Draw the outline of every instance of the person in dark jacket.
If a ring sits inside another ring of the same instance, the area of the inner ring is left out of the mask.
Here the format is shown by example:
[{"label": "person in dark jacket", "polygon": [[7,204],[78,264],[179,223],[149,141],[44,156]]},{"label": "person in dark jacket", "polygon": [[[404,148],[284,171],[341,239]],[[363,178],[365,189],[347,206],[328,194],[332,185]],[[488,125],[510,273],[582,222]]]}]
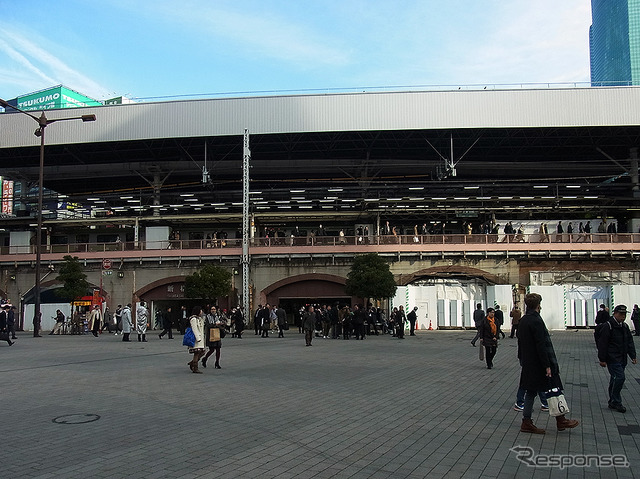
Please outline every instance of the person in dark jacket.
[{"label": "person in dark jacket", "polygon": [[0,312],[0,338],[7,341],[7,344],[10,346],[15,343],[10,339],[9,331],[7,325],[7,313],[10,307],[5,305]]},{"label": "person in dark jacket", "polygon": [[[540,314],[542,297],[536,293],[530,293],[525,296],[526,311],[518,326],[518,357],[522,366],[520,381],[520,387],[525,387],[525,398],[522,423],[520,431],[538,434],[545,434],[544,430],[536,427],[532,421],[532,411],[535,398],[539,391],[547,391],[553,388],[564,389],[559,374],[559,367],[553,346],[548,331]],[[580,421],[567,419],[564,415],[556,416],[556,423],[558,431],[577,427]]]},{"label": "person in dark jacket", "polygon": [[482,304],[477,302],[476,309],[473,314],[473,319],[477,332],[471,343],[475,348],[476,342],[480,337],[479,327],[481,323],[485,317],[485,313],[482,308]]},{"label": "person in dark jacket", "polygon": [[315,326],[316,316],[314,311],[314,307],[310,305],[307,310],[302,317],[302,327],[305,334],[305,338],[306,346],[312,346],[312,342],[313,334]]},{"label": "person in dark jacket", "polygon": [[635,304],[632,311],[631,318],[632,322],[634,326],[634,335],[636,336],[640,336],[640,309],[637,304]]},{"label": "person in dark jacket", "polygon": [[609,395],[608,407],[622,413],[626,412],[626,408],[622,405],[621,390],[625,381],[625,369],[627,362],[627,355],[631,360],[633,364],[637,363],[635,347],[631,332],[625,321],[628,308],[624,305],[615,306],[613,317],[605,324],[600,325],[597,332],[598,336],[597,343],[599,364],[603,367],[607,367],[611,376],[608,389]]},{"label": "person in dark jacket", "polygon": [[495,315],[494,317],[495,310],[492,308],[488,308],[486,318],[480,322],[478,332],[479,332],[481,344],[485,347],[485,354],[487,369],[493,369],[493,360],[497,351],[499,329],[495,321]]},{"label": "person in dark jacket", "polygon": [[506,337],[505,334],[501,329],[504,323],[504,315],[499,305],[498,306],[496,303],[494,312],[495,322],[498,329],[498,339],[501,335],[503,339],[504,338]]},{"label": "person in dark jacket", "polygon": [[357,304],[354,307],[354,312],[352,320],[352,324],[354,331],[356,340],[360,339],[361,340],[365,339],[365,326],[366,314],[362,306]]},{"label": "person in dark jacket", "polygon": [[408,313],[407,318],[410,324],[410,336],[415,336],[415,326],[417,319],[417,315],[416,313],[419,307],[415,306],[412,311]]},{"label": "person in dark jacket", "polygon": [[286,313],[285,309],[280,305],[277,309],[276,312],[277,320],[277,324],[279,332],[278,337],[280,338],[284,338],[284,333],[285,325],[287,324],[287,320]]},{"label": "person in dark jacket", "polygon": [[610,317],[609,312],[605,305],[601,303],[598,313],[596,314],[595,323],[596,325],[604,323],[608,321],[609,321]]},{"label": "person in dark jacket", "polygon": [[165,312],[160,311],[159,313],[162,326],[163,326],[163,331],[159,335],[160,340],[166,334],[168,334],[168,339],[173,339],[172,332],[172,307],[167,307]]}]

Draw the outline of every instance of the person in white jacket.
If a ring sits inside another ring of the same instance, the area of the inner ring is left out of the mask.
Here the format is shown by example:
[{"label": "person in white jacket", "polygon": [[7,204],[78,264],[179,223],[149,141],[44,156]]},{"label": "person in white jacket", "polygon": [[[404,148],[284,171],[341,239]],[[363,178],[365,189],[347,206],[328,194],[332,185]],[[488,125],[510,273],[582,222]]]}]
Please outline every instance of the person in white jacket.
[{"label": "person in white jacket", "polygon": [[126,342],[130,341],[129,337],[133,326],[131,312],[131,305],[129,302],[121,311],[122,330],[123,336],[122,341]]},{"label": "person in white jacket", "polygon": [[192,315],[189,319],[190,325],[195,337],[195,344],[189,347],[189,353],[193,355],[193,359],[187,363],[193,373],[203,373],[198,368],[198,363],[205,352],[204,327],[204,317],[203,308],[200,306],[193,306]]},{"label": "person in white jacket", "polygon": [[146,342],[146,331],[149,324],[149,312],[144,301],[141,301],[138,306],[136,310],[136,329],[138,336],[138,342]]}]

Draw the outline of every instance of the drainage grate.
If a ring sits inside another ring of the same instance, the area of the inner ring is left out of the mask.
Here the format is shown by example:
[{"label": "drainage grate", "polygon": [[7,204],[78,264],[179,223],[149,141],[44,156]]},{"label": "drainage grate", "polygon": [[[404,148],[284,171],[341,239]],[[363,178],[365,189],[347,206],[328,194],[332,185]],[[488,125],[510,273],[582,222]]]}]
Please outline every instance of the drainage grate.
[{"label": "drainage grate", "polygon": [[72,414],[70,415],[64,415],[55,418],[51,421],[57,424],[82,424],[97,421],[101,416],[94,414]]}]

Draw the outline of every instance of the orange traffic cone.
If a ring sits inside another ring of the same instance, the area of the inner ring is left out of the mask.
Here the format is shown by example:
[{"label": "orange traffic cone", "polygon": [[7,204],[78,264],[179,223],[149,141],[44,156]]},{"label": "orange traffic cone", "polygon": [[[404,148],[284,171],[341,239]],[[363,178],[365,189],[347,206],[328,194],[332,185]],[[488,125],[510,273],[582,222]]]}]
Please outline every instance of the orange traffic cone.
[{"label": "orange traffic cone", "polygon": [[432,323],[430,319],[428,331],[429,329],[430,331],[433,330],[432,325]]},{"label": "orange traffic cone", "polygon": [[413,329],[418,330],[419,330],[419,323],[417,320],[415,323],[415,328]]}]

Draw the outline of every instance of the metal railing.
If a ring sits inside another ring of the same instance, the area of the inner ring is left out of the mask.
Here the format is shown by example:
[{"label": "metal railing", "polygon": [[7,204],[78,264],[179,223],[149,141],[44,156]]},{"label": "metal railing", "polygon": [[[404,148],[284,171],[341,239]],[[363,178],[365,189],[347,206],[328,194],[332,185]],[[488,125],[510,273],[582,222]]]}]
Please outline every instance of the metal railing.
[{"label": "metal railing", "polygon": [[[449,247],[457,249],[465,245],[475,248],[486,246],[492,249],[507,249],[529,245],[539,248],[546,245],[553,250],[573,249],[582,246],[588,249],[605,248],[615,245],[632,244],[631,249],[640,249],[640,234],[625,233],[611,234],[594,233],[588,234],[532,234],[461,234],[349,236],[257,237],[249,241],[252,248],[280,248],[328,247],[338,249],[344,246],[401,246],[405,248],[427,249],[436,248],[445,250]],[[199,239],[197,240],[175,240],[98,243],[78,243],[43,245],[43,254],[106,253],[173,250],[199,250],[208,251],[238,249],[242,247],[242,239],[229,239],[221,240]],[[0,255],[35,254],[35,247],[31,246],[7,246],[0,248]]]}]

